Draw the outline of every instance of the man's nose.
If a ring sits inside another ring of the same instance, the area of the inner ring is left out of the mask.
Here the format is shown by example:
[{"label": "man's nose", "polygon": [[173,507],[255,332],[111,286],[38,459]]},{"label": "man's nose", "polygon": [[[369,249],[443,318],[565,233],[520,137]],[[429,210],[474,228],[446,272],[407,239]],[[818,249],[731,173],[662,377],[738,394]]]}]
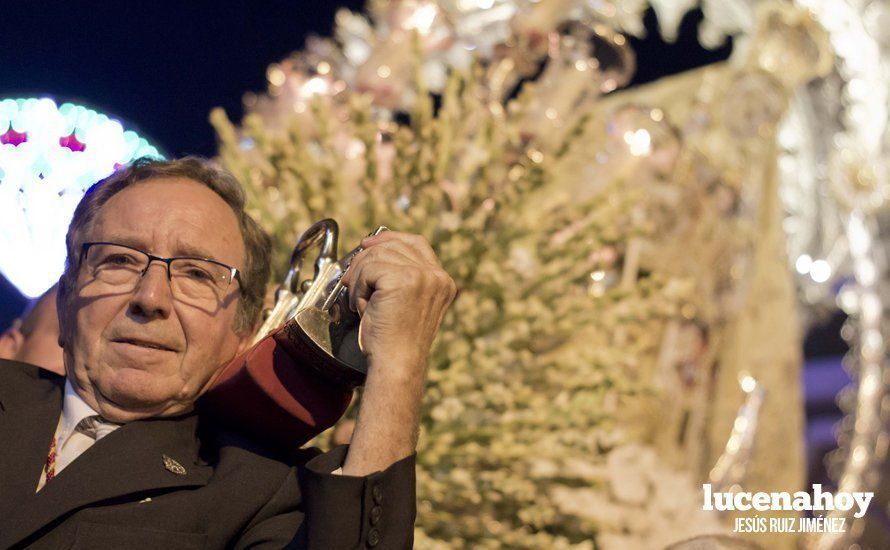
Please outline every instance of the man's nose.
[{"label": "man's nose", "polygon": [[161,262],[152,262],[146,269],[133,291],[130,301],[129,309],[133,313],[142,317],[151,318],[165,318],[169,316],[172,310],[172,293],[167,273],[167,266]]}]

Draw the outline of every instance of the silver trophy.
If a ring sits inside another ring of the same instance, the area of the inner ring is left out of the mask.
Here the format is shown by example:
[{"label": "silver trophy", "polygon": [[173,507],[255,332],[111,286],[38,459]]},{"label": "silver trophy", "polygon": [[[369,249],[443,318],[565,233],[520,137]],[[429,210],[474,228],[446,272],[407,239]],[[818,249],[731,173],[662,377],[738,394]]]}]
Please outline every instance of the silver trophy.
[{"label": "silver trophy", "polygon": [[[367,374],[367,362],[360,343],[361,317],[350,309],[348,289],[340,283],[353,258],[363,249],[358,246],[341,258],[337,259],[338,225],[333,219],[324,219],[312,225],[298,240],[291,257],[289,270],[276,293],[276,304],[267,313],[265,320],[255,337],[254,345],[273,332],[278,343],[289,347],[289,352],[334,381],[353,387],[363,384]],[[303,278],[303,262],[316,247],[315,268],[312,278]],[[387,230],[383,225],[370,234],[375,235]]]}]

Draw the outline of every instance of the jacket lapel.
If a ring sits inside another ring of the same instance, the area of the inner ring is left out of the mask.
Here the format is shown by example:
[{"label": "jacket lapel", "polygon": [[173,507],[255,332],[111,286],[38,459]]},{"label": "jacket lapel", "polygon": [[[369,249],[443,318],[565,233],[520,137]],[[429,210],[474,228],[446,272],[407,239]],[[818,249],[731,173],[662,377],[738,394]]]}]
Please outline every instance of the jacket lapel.
[{"label": "jacket lapel", "polygon": [[[6,404],[0,414],[0,482],[0,518],[8,517],[24,501],[33,496],[40,478],[61,412],[64,377],[57,377],[56,380],[46,382],[40,395],[17,406],[8,404],[12,399],[2,399]],[[7,391],[15,391],[15,388],[2,388]]]},{"label": "jacket lapel", "polygon": [[0,521],[4,526],[0,531],[0,547],[4,548],[20,542],[64,515],[98,502],[108,504],[127,496],[146,492],[206,485],[213,470],[199,459],[199,443],[197,437],[197,414],[167,419],[153,419],[128,423],[101,439],[63,470],[38,493],[34,494],[35,485],[20,507]]}]

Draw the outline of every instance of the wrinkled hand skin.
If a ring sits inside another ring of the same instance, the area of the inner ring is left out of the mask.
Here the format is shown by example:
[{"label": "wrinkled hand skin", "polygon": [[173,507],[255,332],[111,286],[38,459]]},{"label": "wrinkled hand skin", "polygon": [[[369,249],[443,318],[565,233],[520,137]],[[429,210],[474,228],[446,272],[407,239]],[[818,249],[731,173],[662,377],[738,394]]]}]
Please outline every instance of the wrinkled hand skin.
[{"label": "wrinkled hand skin", "polygon": [[456,295],[456,284],[445,271],[427,240],[421,236],[391,230],[362,240],[361,245],[364,249],[354,258],[342,281],[349,288],[350,306],[362,316],[361,346],[368,359],[369,372],[350,448],[343,467],[344,475],[366,475],[383,469],[414,452],[416,446],[422,395],[428,354],[445,313]]}]

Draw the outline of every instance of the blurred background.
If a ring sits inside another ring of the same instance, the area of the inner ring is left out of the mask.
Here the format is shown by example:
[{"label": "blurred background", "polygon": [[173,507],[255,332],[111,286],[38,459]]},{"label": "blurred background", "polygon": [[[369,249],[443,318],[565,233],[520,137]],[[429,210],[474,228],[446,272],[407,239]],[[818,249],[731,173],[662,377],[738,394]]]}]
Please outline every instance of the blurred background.
[{"label": "blurred background", "polygon": [[[232,121],[239,121],[248,112],[243,101],[245,93],[263,94],[272,81],[268,67],[302,49],[309,35],[329,36],[335,30],[335,15],[342,7],[358,13],[367,8],[362,1],[239,1],[225,2],[160,0],[148,3],[53,1],[8,3],[1,8],[5,25],[0,56],[0,99],[51,98],[59,105],[71,103],[116,119],[164,156],[194,154],[213,157],[221,150],[216,130],[208,121],[211,110],[220,106]],[[832,484],[823,457],[837,446],[835,431],[842,414],[837,402],[838,392],[852,381],[840,362],[849,348],[841,334],[847,316],[838,308],[814,307],[807,311],[802,351],[804,362],[800,380],[806,417],[804,438],[807,482]],[[635,57],[635,71],[620,92],[630,92],[668,76],[728,60],[733,50],[733,37],[705,49],[698,40],[704,13],[693,8],[680,19],[676,39],[669,41],[662,37],[654,8],[643,9],[644,33],[626,33]],[[0,273],[0,330],[7,329],[26,307],[29,297]],[[8,244],[0,254],[27,261]],[[8,145],[19,135],[6,128],[3,143]],[[769,417],[762,422],[782,421]]]}]

